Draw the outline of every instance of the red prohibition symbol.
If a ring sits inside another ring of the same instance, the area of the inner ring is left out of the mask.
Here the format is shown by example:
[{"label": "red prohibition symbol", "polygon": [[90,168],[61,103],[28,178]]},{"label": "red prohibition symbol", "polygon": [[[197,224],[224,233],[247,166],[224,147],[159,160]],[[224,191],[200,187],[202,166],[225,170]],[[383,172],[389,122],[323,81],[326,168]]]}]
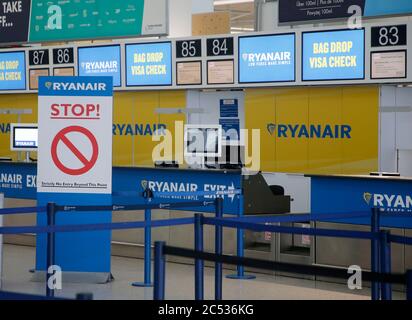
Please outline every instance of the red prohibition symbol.
[{"label": "red prohibition symbol", "polygon": [[[76,176],[84,174],[91,170],[95,164],[98,158],[98,154],[99,150],[97,141],[93,134],[87,129],[83,127],[77,126],[70,126],[58,132],[52,142],[51,149],[51,154],[53,161],[58,168],[64,173],[70,175]],[[57,154],[57,147],[60,142],[67,146],[67,147],[80,161],[83,165],[83,167],[75,169],[68,167],[61,162]],[[87,159],[85,155],[73,144],[67,136],[67,134],[74,132],[80,133],[87,137],[91,144],[93,150],[91,159]]]}]

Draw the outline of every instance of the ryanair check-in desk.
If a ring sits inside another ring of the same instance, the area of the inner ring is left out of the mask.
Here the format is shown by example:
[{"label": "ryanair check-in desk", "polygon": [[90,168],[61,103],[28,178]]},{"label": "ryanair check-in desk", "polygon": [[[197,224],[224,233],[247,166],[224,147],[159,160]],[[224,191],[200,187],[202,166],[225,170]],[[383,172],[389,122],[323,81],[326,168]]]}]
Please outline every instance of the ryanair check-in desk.
[{"label": "ryanair check-in desk", "polygon": [[[159,168],[113,167],[113,202],[121,204],[134,203],[142,203],[146,201],[140,196],[145,188],[149,187],[155,191],[166,192],[176,190],[185,191],[212,191],[237,189],[244,188],[244,204],[243,211],[245,215],[256,214],[281,214],[290,212],[290,197],[275,192],[269,187],[260,173],[255,175],[242,175],[241,170],[227,170],[217,169],[201,170],[193,169]],[[32,206],[36,204],[36,183],[37,165],[33,163],[0,162],[1,179],[0,184],[0,191],[6,195],[6,207]],[[141,257],[143,252],[144,235],[142,230],[129,230],[125,231],[114,231],[112,235],[113,254],[132,257],[137,256]],[[153,241],[163,240],[172,245],[187,247],[193,248],[193,225],[153,229]],[[195,210],[189,211],[154,210],[151,217],[154,220],[192,216]],[[232,229],[225,229],[224,236],[224,252],[233,255],[236,251],[236,231]],[[5,225],[36,225],[35,215],[6,217]],[[113,222],[126,221],[137,221],[143,219],[143,212],[116,212],[113,216]],[[224,196],[224,212],[236,216],[239,212],[239,202],[236,196]],[[6,236],[6,242],[34,245],[35,238],[32,234],[22,236]],[[212,251],[214,247],[214,227],[206,226],[205,231],[205,249]],[[255,247],[264,236],[258,234],[254,235],[247,236],[247,243]],[[122,192],[136,191],[136,197],[124,196]],[[214,208],[207,208],[204,214],[214,216]],[[274,256],[275,247],[269,246],[269,256]],[[181,198],[175,201],[194,200]],[[250,250],[251,254],[256,250]]]},{"label": "ryanair check-in desk", "polygon": [[[384,230],[389,230],[392,234],[397,235],[412,237],[412,222],[410,218],[403,218],[401,214],[412,213],[412,178],[380,176],[356,175],[310,175],[311,181],[311,213],[325,214],[330,213],[366,212],[372,207],[379,207],[396,215],[396,217],[381,217],[381,225]],[[317,264],[339,266],[346,268],[351,265],[358,265],[366,269],[370,268],[370,241],[351,239],[345,239],[317,237],[315,243],[315,260]],[[392,244],[392,272],[403,272],[412,268],[412,247],[399,244]],[[321,222],[316,223],[318,227],[345,230],[370,231],[370,218],[360,218],[340,219],[339,223]]]}]

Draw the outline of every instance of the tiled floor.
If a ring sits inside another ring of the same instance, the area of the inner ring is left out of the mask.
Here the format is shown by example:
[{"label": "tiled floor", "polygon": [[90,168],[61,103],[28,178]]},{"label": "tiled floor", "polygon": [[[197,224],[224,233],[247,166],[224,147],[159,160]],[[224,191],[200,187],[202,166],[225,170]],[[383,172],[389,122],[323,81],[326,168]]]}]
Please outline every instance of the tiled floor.
[{"label": "tiled floor", "polygon": [[[365,289],[355,293],[343,285],[284,277],[280,277],[258,274],[257,279],[244,281],[224,279],[223,288],[223,295],[224,299],[240,300],[245,299],[283,299],[290,300],[315,299],[364,300],[369,298],[369,290]],[[83,284],[63,283],[63,289],[56,294],[61,297],[72,298],[79,292],[92,292],[95,299],[152,299],[152,289],[133,287],[129,284],[134,281],[139,281],[143,279],[143,260],[117,257],[112,257],[112,272],[116,280],[107,284]],[[34,266],[35,252],[34,248],[20,246],[4,245],[4,254],[2,290],[34,294],[44,294],[44,284],[30,281],[32,275],[27,271]],[[166,299],[189,300],[194,298],[193,271],[193,266],[172,263],[168,263],[166,273]],[[205,299],[213,299],[214,270],[206,267],[205,274]],[[394,298],[402,298],[403,294],[395,293]],[[228,270],[224,270],[226,274],[232,273]]]}]

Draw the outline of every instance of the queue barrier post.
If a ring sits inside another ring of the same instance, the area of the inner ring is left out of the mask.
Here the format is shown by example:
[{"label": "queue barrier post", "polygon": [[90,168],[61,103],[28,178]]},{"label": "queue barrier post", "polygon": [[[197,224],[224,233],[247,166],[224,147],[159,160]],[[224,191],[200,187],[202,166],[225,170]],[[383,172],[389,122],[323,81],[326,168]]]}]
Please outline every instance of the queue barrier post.
[{"label": "queue barrier post", "polygon": [[407,299],[408,301],[412,301],[412,270],[407,270]]},{"label": "queue barrier post", "polygon": [[[204,261],[200,259],[195,259],[195,300],[204,300]],[[195,244],[195,251],[199,252],[203,252],[204,248],[203,237],[204,236],[203,229],[203,215],[199,214],[195,214],[194,226]]]},{"label": "queue barrier post", "polygon": [[[222,300],[222,276],[223,268],[222,263],[216,261],[215,266],[215,300]],[[215,254],[220,255],[223,253],[223,227],[216,225],[215,228]],[[215,201],[216,205],[215,212],[216,210],[216,218],[219,219],[223,217],[223,199],[218,197]]]},{"label": "queue barrier post", "polygon": [[[371,271],[378,273],[380,268],[379,263],[379,239],[373,238],[371,240]],[[379,232],[379,220],[380,216],[378,208],[372,208],[371,223],[371,231],[372,235],[377,235]],[[371,284],[371,300],[379,300],[380,296],[379,287],[380,287],[378,282],[373,281]]]},{"label": "queue barrier post", "polygon": [[[151,278],[151,225],[150,227],[151,219],[151,209],[147,208],[144,211],[144,220],[146,224],[144,228],[144,282],[133,282],[131,286],[140,287],[152,287],[153,285]],[[146,204],[149,204],[153,195],[152,191],[150,189],[146,189],[143,195],[146,200]]]},{"label": "queue barrier post", "polygon": [[164,251],[165,242],[155,242],[154,253],[154,281],[153,300],[165,300],[165,275],[166,267]]},{"label": "queue barrier post", "polygon": [[[246,280],[254,279],[257,277],[253,275],[245,275],[245,270],[243,265],[238,265],[237,268],[237,273],[235,274],[229,275],[225,277],[229,279]],[[236,228],[237,240],[237,256],[240,257],[244,257],[244,230],[240,228]],[[239,205],[238,216],[239,218],[243,217],[244,213],[244,198],[243,193],[239,195],[238,196],[238,201]]]},{"label": "queue barrier post", "polygon": [[[55,264],[55,232],[49,231],[47,234],[47,245],[46,268],[46,295],[48,298],[52,298],[55,296],[54,283],[51,283],[52,278],[53,274],[52,273],[52,269]],[[56,214],[56,203],[47,203],[47,227],[54,227],[56,222],[55,220]]]},{"label": "queue barrier post", "polygon": [[80,293],[76,294],[76,300],[89,300],[87,301],[93,300],[93,294],[91,293]]},{"label": "queue barrier post", "polygon": [[[390,232],[388,231],[381,231],[380,244],[381,267],[381,273],[391,274],[391,244],[389,240]],[[381,283],[381,296],[382,300],[392,300],[392,287],[390,283]]]}]

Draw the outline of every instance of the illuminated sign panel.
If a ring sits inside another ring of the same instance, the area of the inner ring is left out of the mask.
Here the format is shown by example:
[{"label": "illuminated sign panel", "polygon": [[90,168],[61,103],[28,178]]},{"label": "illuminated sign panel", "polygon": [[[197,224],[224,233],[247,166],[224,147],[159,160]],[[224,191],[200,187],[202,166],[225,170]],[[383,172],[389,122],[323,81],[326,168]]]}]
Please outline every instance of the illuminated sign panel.
[{"label": "illuminated sign panel", "polygon": [[245,83],[283,82],[291,81],[295,81],[295,34],[282,34],[280,35],[250,36],[246,37],[239,37],[239,83]]},{"label": "illuminated sign panel", "polygon": [[302,81],[331,80],[349,80],[364,79],[365,75],[365,31],[361,29],[359,30],[343,30],[333,31],[311,32],[303,33],[302,46]]},{"label": "illuminated sign panel", "polygon": [[162,86],[172,85],[172,47],[171,42],[161,42],[159,43],[147,43],[126,45],[126,86]]},{"label": "illuminated sign panel", "polygon": [[26,73],[25,54],[24,50],[19,52],[8,52],[0,53],[0,90],[26,90]]},{"label": "illuminated sign panel", "polygon": [[78,70],[79,76],[113,76],[113,85],[116,87],[121,85],[121,69],[120,48],[119,44],[114,46],[106,46],[88,47],[78,48]]}]

